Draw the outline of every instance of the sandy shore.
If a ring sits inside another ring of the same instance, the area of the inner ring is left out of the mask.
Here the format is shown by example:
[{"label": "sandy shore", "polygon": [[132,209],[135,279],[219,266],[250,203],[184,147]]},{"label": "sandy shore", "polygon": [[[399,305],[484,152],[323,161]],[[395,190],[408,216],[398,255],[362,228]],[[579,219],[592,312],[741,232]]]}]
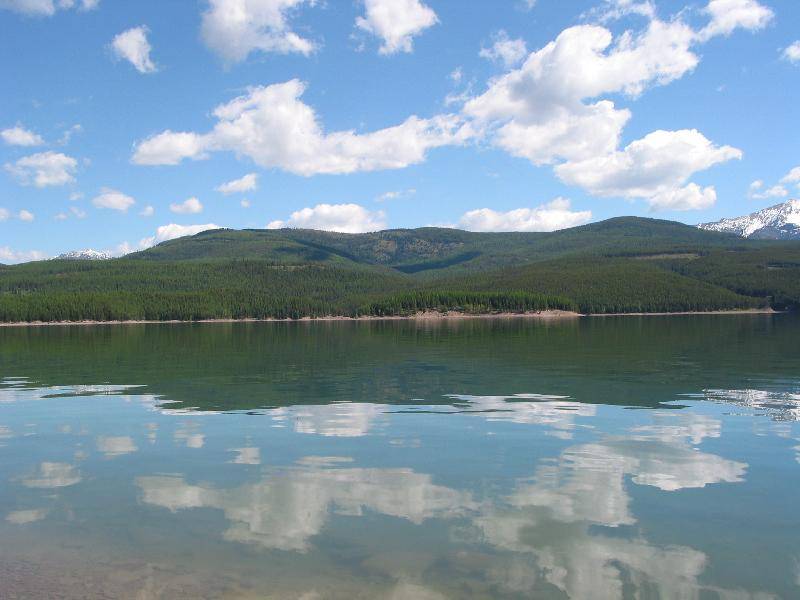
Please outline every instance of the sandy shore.
[{"label": "sandy shore", "polygon": [[635,316],[686,316],[709,315],[754,315],[777,314],[782,314],[789,311],[777,311],[771,308],[763,309],[748,309],[728,310],[706,311],[661,312],[654,312],[646,313],[642,312],[632,313],[600,313],[583,316],[598,317]]},{"label": "sandy shore", "polygon": [[520,313],[503,313],[469,314],[457,312],[423,312],[407,316],[373,316],[349,317],[344,316],[306,317],[299,319],[212,319],[192,321],[172,320],[165,321],[143,320],[108,321],[90,321],[18,322],[0,323],[1,327],[95,326],[155,324],[176,324],[201,323],[205,324],[222,323],[287,323],[348,321],[352,322],[367,321],[403,321],[407,320],[424,321],[450,320],[489,319],[574,319],[584,317],[653,316],[738,315],[780,314],[772,309],[746,309],[744,310],[733,310],[682,312],[630,313],[609,313],[585,315],[577,312],[556,310],[551,310]]}]

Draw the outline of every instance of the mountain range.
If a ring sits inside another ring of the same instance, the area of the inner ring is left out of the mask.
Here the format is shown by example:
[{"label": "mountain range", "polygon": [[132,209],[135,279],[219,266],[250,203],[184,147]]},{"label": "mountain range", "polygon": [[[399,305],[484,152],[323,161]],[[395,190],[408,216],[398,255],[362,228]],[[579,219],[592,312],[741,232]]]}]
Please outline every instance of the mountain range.
[{"label": "mountain range", "polygon": [[347,234],[301,229],[261,230],[213,230],[159,244],[147,250],[108,260],[60,259],[0,267],[0,321],[165,320],[243,319],[409,315],[422,311],[452,311],[474,313],[521,312],[555,309],[585,313],[647,313],[767,308],[784,309],[800,306],[800,240],[751,239],[663,220],[623,217],[549,233],[478,233],[442,228],[400,229],[361,234]]},{"label": "mountain range", "polygon": [[794,199],[757,211],[745,216],[723,219],[716,222],[701,224],[697,226],[703,230],[731,233],[742,237],[754,239],[780,239],[785,240],[800,239],[800,200]]}]

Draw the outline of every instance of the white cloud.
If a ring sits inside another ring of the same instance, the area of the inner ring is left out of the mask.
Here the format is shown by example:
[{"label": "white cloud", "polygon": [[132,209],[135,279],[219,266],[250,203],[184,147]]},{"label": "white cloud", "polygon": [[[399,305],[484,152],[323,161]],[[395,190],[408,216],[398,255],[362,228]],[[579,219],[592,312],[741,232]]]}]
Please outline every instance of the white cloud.
[{"label": "white cloud", "polygon": [[201,34],[206,46],[227,62],[232,63],[243,61],[253,52],[259,51],[283,54],[296,53],[309,55],[316,49],[316,45],[311,41],[300,36],[291,29],[288,22],[290,14],[304,4],[313,6],[317,0],[210,0],[208,9],[203,13]]},{"label": "white cloud", "polygon": [[490,136],[494,144],[515,156],[526,158],[535,164],[548,164],[561,160],[579,160],[610,153],[617,149],[622,130],[632,114],[627,110],[619,110],[610,100],[586,101],[610,93],[623,93],[634,97],[652,85],[665,85],[691,71],[698,64],[698,57],[689,49],[695,34],[691,28],[679,21],[665,22],[653,20],[640,35],[626,34],[614,41],[611,32],[600,26],[584,25],[567,28],[552,42],[530,55],[521,68],[492,81],[487,91],[465,104],[464,113],[475,120],[475,126]]},{"label": "white cloud", "polygon": [[786,60],[794,64],[800,63],[800,40],[794,42],[783,50],[782,57]]},{"label": "white cloud", "polygon": [[204,231],[218,229],[222,228],[218,225],[209,222],[209,224],[191,225],[187,225],[169,224],[158,227],[154,236],[142,239],[139,244],[140,249],[147,248],[163,242],[187,236],[191,236]]},{"label": "white cloud", "polygon": [[135,204],[135,199],[119,191],[109,188],[102,188],[101,193],[92,200],[93,205],[98,208],[115,210],[123,212],[127,212],[130,207]]},{"label": "white cloud", "polygon": [[788,190],[782,185],[775,185],[767,189],[762,191],[764,184],[762,180],[757,180],[750,183],[748,196],[753,199],[783,198],[788,196],[789,194]]},{"label": "white cloud", "polygon": [[506,31],[501,30],[493,36],[493,43],[491,47],[487,48],[482,48],[479,54],[481,57],[500,63],[506,68],[515,67],[528,55],[528,52],[525,41],[521,39],[510,39]]},{"label": "white cloud", "polygon": [[35,220],[35,215],[31,212],[27,210],[23,209],[18,212],[17,217],[20,220],[26,222],[31,222]]},{"label": "white cloud", "polygon": [[785,176],[781,179],[781,183],[800,183],[800,166],[794,168]]},{"label": "white cloud", "polygon": [[455,68],[449,75],[449,77],[453,82],[457,84],[461,82],[463,78],[463,69],[460,67]]},{"label": "white cloud", "polygon": [[361,233],[381,230],[386,228],[386,221],[385,214],[381,211],[370,211],[357,204],[342,204],[336,205],[320,204],[312,208],[308,207],[292,213],[289,219],[285,221],[273,221],[267,225],[267,229],[294,228],[314,229],[347,233]]},{"label": "white cloud", "polygon": [[195,197],[191,197],[181,203],[176,203],[170,204],[170,211],[177,214],[197,214],[203,211],[203,204]]},{"label": "white cloud", "polygon": [[77,168],[77,161],[73,158],[62,153],[49,151],[20,158],[14,163],[7,163],[4,168],[23,185],[28,185],[32,184],[40,188],[50,186],[60,186],[74,181],[74,174]]},{"label": "white cloud", "polygon": [[84,219],[87,215],[87,213],[83,210],[78,207],[73,206],[69,209],[73,216],[79,219]]},{"label": "white cloud", "polygon": [[0,208],[0,222],[2,222],[8,220],[10,216],[10,214],[8,210],[4,208]]},{"label": "white cloud", "polygon": [[46,254],[42,252],[34,250],[32,251],[16,251],[7,246],[2,246],[0,249],[0,263],[9,264],[14,264],[33,261],[43,260],[47,258]]},{"label": "white cloud", "polygon": [[594,195],[608,197],[641,198],[650,200],[654,208],[662,208],[671,204],[685,206],[692,204],[707,206],[712,197],[713,188],[700,191],[696,185],[682,188],[693,174],[732,159],[741,159],[741,150],[728,146],[716,146],[696,130],[665,131],[659,130],[631,143],[622,150],[581,161],[570,162],[559,165],[555,170],[558,177],[568,184],[580,186]]},{"label": "white cloud", "polygon": [[404,190],[389,191],[382,194],[375,198],[375,202],[384,202],[403,198],[412,196],[416,194],[416,189],[412,188]]},{"label": "white cloud", "polygon": [[610,21],[617,20],[630,15],[636,15],[650,19],[656,18],[656,9],[651,0],[604,0],[605,4],[587,12],[588,16],[597,16],[600,23],[606,23]]},{"label": "white cloud", "polygon": [[0,136],[6,144],[10,145],[28,147],[45,144],[43,138],[39,135],[27,129],[20,125],[17,126],[0,131]]},{"label": "white cloud", "polygon": [[667,210],[681,211],[694,210],[702,210],[712,207],[716,202],[717,197],[715,188],[711,186],[703,188],[694,183],[691,183],[682,188],[667,189],[656,194],[648,199],[651,209],[656,211]]},{"label": "white cloud", "polygon": [[774,14],[772,10],[762,5],[756,0],[710,0],[704,11],[711,17],[709,24],[698,33],[698,37],[703,41],[717,35],[728,36],[736,29],[740,28],[751,31],[762,29],[773,20]]},{"label": "white cloud", "polygon": [[360,135],[351,130],[325,133],[313,109],[300,100],[306,85],[297,79],[285,83],[250,88],[246,94],[216,108],[213,114],[219,120],[209,134],[165,132],[140,142],[135,149],[133,161],[138,164],[177,164],[184,158],[200,159],[209,151],[232,151],[241,156],[246,156],[264,168],[279,168],[298,175],[335,174],[401,168],[423,161],[429,149],[457,142],[459,120],[453,116],[439,116],[428,120],[411,116],[400,125]]},{"label": "white cloud", "polygon": [[144,165],[176,165],[186,158],[197,160],[206,158],[205,149],[208,143],[208,139],[193,133],[166,131],[150,137],[138,143],[132,160],[135,164]]},{"label": "white cloud", "polygon": [[365,15],[356,18],[356,26],[360,29],[381,38],[383,42],[379,50],[380,54],[394,54],[400,52],[413,52],[413,38],[426,29],[438,23],[437,15],[432,9],[418,0],[364,0]]},{"label": "white cloud", "polygon": [[147,37],[148,29],[144,26],[139,26],[127,30],[114,37],[111,46],[115,56],[119,59],[123,59],[129,62],[141,73],[152,73],[158,69],[150,57],[151,47]]},{"label": "white cloud", "polygon": [[64,130],[63,135],[58,139],[58,144],[63,146],[67,145],[75,134],[82,133],[83,129],[82,125],[79,124],[75,124],[70,127]]},{"label": "white cloud", "polygon": [[532,208],[522,208],[504,212],[498,212],[488,208],[469,211],[460,218],[458,226],[470,231],[524,231],[535,232],[552,231],[581,225],[590,221],[592,217],[591,211],[572,211],[570,201],[563,198],[557,198],[549,203]]},{"label": "white cloud", "polygon": [[242,199],[240,202],[240,206],[243,208],[250,208],[251,204],[250,200],[246,199]]},{"label": "white cloud", "polygon": [[154,207],[150,205],[148,205],[143,208],[139,215],[143,217],[150,217],[154,215]]},{"label": "white cloud", "polygon": [[216,188],[216,191],[226,195],[237,193],[243,193],[249,191],[257,190],[258,176],[256,173],[250,173],[238,179],[231,181],[225,183]]},{"label": "white cloud", "polygon": [[92,10],[98,6],[100,0],[81,0],[80,3],[75,0],[0,0],[0,9],[5,9],[31,16],[53,16],[59,10],[63,10],[75,8],[85,11]]}]

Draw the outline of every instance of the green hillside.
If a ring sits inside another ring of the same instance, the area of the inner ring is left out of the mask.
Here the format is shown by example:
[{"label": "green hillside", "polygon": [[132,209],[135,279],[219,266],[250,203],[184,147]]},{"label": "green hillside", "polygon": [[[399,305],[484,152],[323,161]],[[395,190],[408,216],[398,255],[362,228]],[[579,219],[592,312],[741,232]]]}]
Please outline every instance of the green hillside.
[{"label": "green hillside", "polygon": [[166,242],[154,248],[128,256],[137,260],[209,260],[237,258],[267,260],[277,263],[315,262],[340,265],[351,263],[388,266],[405,273],[442,270],[455,267],[459,270],[520,264],[562,256],[588,253],[605,256],[647,254],[670,252],[691,252],[717,247],[733,249],[748,246],[741,239],[668,221],[630,217],[624,217],[551,233],[477,233],[441,228],[402,229],[362,234],[350,234],[298,229],[266,230],[219,230],[203,232],[195,236]]},{"label": "green hillside", "polygon": [[352,235],[308,230],[216,230],[167,242],[143,252],[108,261],[44,261],[0,268],[0,321],[121,320],[194,320],[216,318],[294,318],[336,315],[403,315],[425,310],[456,310],[475,313],[561,309],[587,313],[691,311],[763,307],[790,308],[800,306],[800,242],[751,241],[667,221],[636,218],[620,218],[552,233],[474,233],[436,227]]}]

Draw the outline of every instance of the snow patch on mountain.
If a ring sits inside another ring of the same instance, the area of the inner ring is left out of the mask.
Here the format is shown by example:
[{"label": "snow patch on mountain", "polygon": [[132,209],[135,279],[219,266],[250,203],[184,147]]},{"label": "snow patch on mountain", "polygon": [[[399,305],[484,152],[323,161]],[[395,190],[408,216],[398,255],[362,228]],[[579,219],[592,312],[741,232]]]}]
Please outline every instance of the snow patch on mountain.
[{"label": "snow patch on mountain", "polygon": [[56,257],[57,260],[107,260],[113,257],[110,253],[103,251],[98,251],[91,249],[80,250],[72,251],[61,254]]},{"label": "snow patch on mountain", "polygon": [[772,206],[745,216],[723,219],[717,222],[700,224],[698,227],[705,230],[731,233],[748,238],[775,239],[800,239],[800,200],[794,199],[783,203]]}]

